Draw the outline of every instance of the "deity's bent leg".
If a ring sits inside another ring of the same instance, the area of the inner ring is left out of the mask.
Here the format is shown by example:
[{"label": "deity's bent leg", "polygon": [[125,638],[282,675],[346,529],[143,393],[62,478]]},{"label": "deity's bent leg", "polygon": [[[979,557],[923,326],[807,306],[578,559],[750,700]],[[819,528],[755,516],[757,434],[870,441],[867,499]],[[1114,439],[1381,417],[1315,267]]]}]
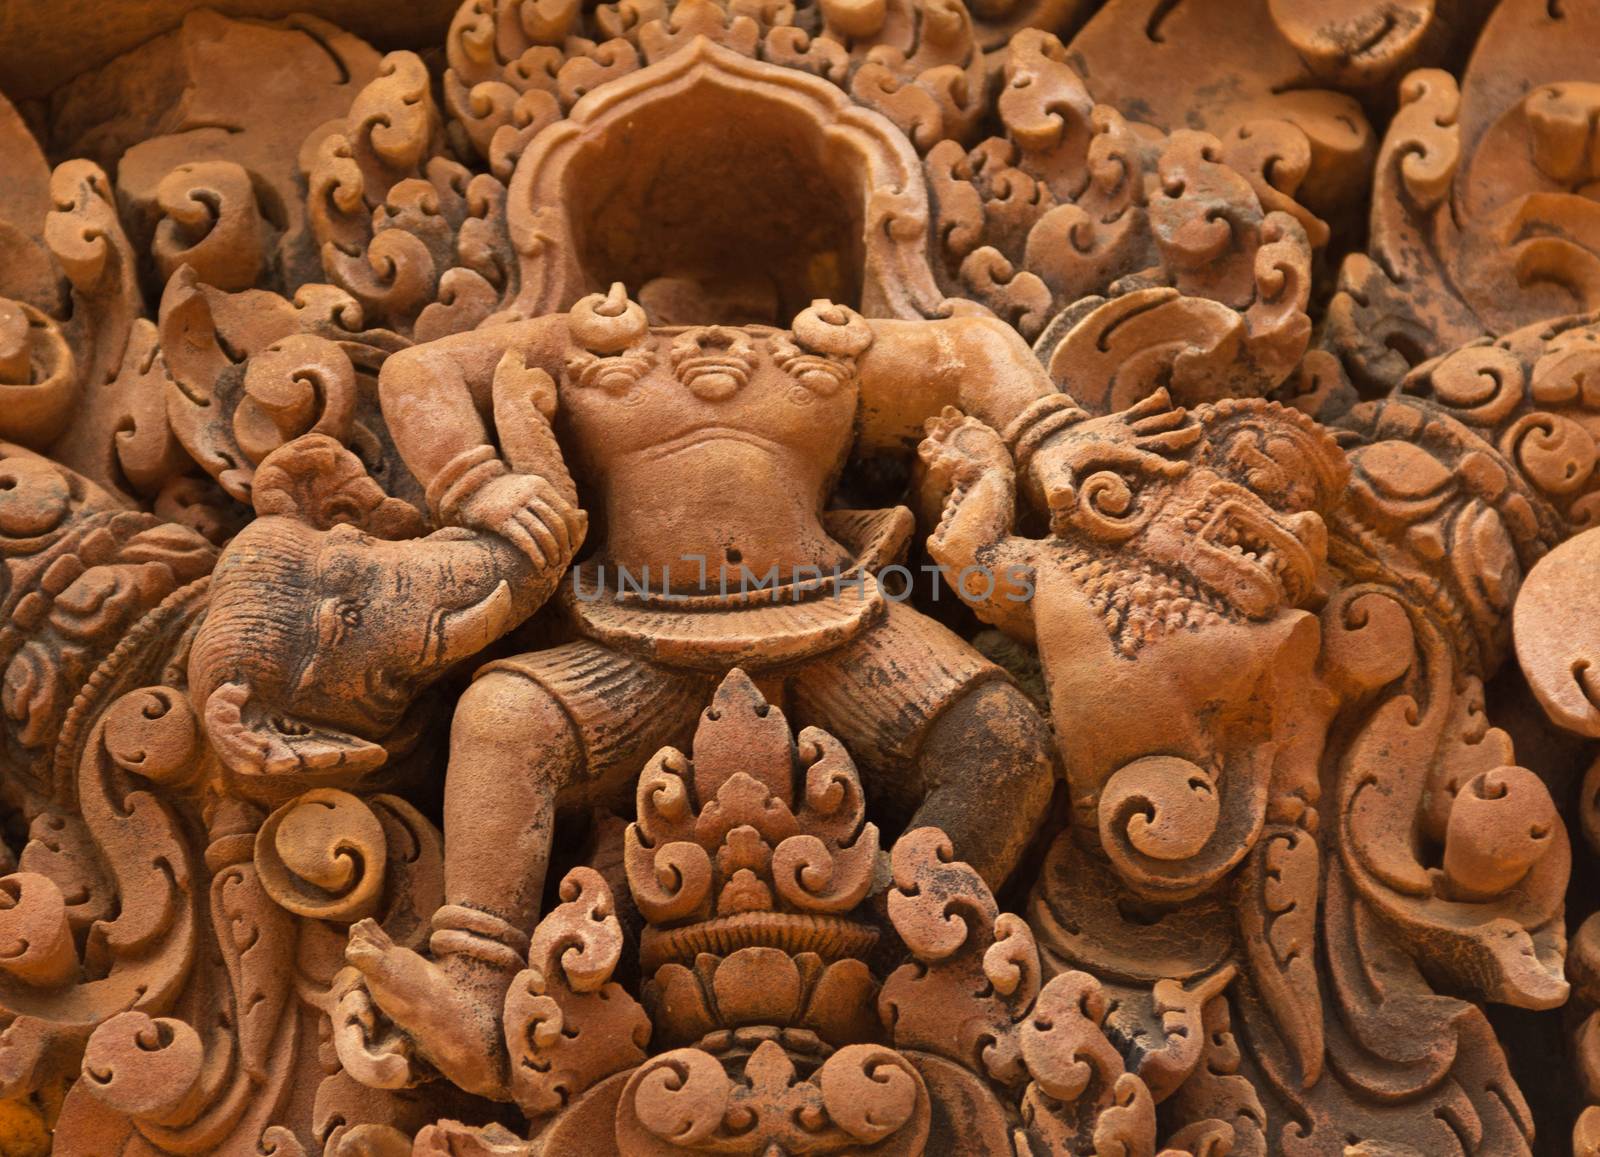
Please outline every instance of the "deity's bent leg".
[{"label": "deity's bent leg", "polygon": [[446,908],[463,907],[490,915],[525,933],[535,924],[544,882],[558,797],[570,794],[585,778],[581,740],[564,708],[541,683],[504,668],[485,671],[461,696],[452,724],[444,806]]},{"label": "deity's bent leg", "polygon": [[353,928],[347,956],[365,975],[367,989],[382,1010],[412,1036],[421,1052],[455,1083],[481,1095],[504,1098],[506,1078],[500,1015],[508,987],[525,962],[528,933],[536,917],[547,863],[557,798],[582,777],[582,751],[575,729],[558,703],[539,683],[507,671],[491,671],[473,683],[459,701],[452,726],[445,800],[445,904],[434,914],[429,959],[389,941],[376,926]]},{"label": "deity's bent leg", "polygon": [[703,678],[671,672],[585,640],[549,650],[502,660],[487,666],[462,696],[453,719],[445,796],[445,904],[434,914],[429,959],[392,943],[369,921],[353,929],[347,956],[363,973],[372,999],[415,1041],[420,1052],[459,1086],[482,1095],[505,1098],[506,1054],[500,1026],[506,990],[525,962],[529,934],[538,917],[557,809],[605,790],[620,775],[634,776],[663,743],[685,742],[704,699]]},{"label": "deity's bent leg", "polygon": [[648,759],[666,744],[686,745],[699,711],[709,697],[708,677],[669,670],[585,639],[544,651],[499,660],[485,667],[459,701],[453,722],[444,812],[446,908],[464,908],[491,916],[524,933],[530,931],[538,918],[557,808],[602,801],[622,785],[631,784]]},{"label": "deity's bent leg", "polygon": [[926,795],[908,827],[938,826],[951,838],[957,857],[970,863],[996,891],[1014,868],[1049,808],[1055,777],[1050,726],[1024,692],[1009,682],[994,680],[976,684],[949,706],[926,732],[915,762]]},{"label": "deity's bent leg", "polygon": [[909,827],[937,825],[952,839],[957,858],[970,862],[995,889],[1009,874],[1048,809],[1055,776],[1054,748],[1049,724],[1027,696],[997,667],[947,628],[909,608],[891,604],[886,620],[847,644],[806,664],[792,679],[799,720],[828,729],[843,741],[861,766],[869,795],[903,815],[910,813]]}]

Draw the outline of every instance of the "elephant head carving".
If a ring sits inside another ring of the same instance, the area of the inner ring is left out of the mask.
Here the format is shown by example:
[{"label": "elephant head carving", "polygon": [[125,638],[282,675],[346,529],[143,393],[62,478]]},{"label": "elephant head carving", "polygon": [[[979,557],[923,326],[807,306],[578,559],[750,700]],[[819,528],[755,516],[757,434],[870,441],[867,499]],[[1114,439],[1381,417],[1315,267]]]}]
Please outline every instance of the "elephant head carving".
[{"label": "elephant head carving", "polygon": [[559,575],[537,582],[525,555],[495,537],[449,528],[418,538],[423,523],[415,507],[384,494],[352,453],[326,435],[306,435],[272,453],[259,467],[252,492],[258,516],[225,550],[214,573],[210,610],[192,648],[189,670],[191,693],[217,755],[242,789],[274,794],[270,781],[292,776],[291,790],[347,782],[382,765],[409,729],[401,726],[415,697],[451,666],[475,654],[526,618],[549,593]]}]

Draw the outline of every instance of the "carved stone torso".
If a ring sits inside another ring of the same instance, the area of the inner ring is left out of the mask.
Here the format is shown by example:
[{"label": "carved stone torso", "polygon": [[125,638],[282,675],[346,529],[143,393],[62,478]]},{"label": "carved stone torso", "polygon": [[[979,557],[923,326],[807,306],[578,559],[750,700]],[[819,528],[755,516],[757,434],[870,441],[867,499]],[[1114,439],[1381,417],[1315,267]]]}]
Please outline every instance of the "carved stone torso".
[{"label": "carved stone torso", "polygon": [[816,567],[826,572],[850,565],[850,555],[822,527],[819,517],[853,440],[857,395],[853,365],[804,353],[787,332],[764,328],[705,327],[655,330],[625,351],[602,359],[580,355],[570,358],[560,394],[566,439],[581,481],[593,487],[606,529],[594,559],[630,569],[635,575],[672,573],[678,582],[717,588],[725,575],[737,586],[742,568],[761,578],[774,566],[786,582],[797,568]]}]

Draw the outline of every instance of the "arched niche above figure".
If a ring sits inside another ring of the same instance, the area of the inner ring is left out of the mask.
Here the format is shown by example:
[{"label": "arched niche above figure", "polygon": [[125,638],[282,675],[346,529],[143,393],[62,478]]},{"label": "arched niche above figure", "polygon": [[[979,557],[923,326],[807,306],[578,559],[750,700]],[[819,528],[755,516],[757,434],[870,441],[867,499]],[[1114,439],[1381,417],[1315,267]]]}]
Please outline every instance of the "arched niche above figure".
[{"label": "arched niche above figure", "polygon": [[928,196],[917,155],[901,131],[824,79],[745,57],[702,38],[666,60],[596,90],[531,142],[512,179],[507,216],[523,274],[515,311],[530,317],[568,308],[580,297],[620,280],[630,287],[660,324],[783,322],[820,296],[856,307],[870,316],[919,317],[949,311],[928,266]]}]

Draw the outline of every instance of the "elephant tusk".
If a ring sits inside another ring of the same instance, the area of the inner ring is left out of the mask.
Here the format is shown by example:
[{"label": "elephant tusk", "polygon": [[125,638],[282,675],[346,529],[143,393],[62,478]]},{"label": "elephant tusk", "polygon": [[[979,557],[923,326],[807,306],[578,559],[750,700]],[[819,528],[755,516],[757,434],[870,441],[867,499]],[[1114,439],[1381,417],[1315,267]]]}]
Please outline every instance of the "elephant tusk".
[{"label": "elephant tusk", "polygon": [[480,651],[495,641],[515,624],[514,599],[508,582],[502,579],[486,599],[462,610],[445,614],[438,625],[436,666],[447,666]]}]

